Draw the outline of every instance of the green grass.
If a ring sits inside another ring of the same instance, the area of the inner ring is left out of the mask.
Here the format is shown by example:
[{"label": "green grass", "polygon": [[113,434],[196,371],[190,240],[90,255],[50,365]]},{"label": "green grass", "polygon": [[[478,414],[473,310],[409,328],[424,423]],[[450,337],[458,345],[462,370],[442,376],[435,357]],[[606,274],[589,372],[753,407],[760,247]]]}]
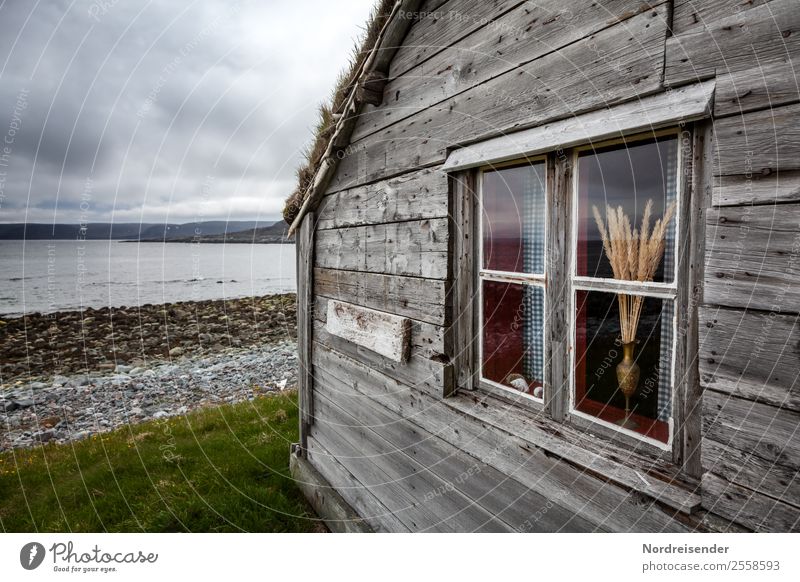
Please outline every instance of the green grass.
[{"label": "green grass", "polygon": [[0,529],[11,532],[140,532],[170,532],[179,531],[208,532],[235,531],[290,532],[322,531],[321,526],[288,474],[289,444],[297,440],[298,417],[295,393],[258,398],[254,401],[196,411],[185,416],[133,425],[79,442],[63,445],[50,445],[0,454]]}]

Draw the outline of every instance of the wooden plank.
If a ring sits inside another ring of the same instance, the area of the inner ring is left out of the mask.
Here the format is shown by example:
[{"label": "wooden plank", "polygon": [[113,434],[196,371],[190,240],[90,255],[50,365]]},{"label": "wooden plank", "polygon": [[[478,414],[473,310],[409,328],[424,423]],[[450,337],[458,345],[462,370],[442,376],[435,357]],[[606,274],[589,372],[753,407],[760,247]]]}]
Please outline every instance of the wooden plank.
[{"label": "wooden plank", "polygon": [[475,259],[476,255],[475,250],[477,227],[475,222],[476,190],[476,177],[474,172],[463,172],[455,175],[452,182],[453,194],[453,210],[450,225],[451,232],[450,237],[453,248],[453,277],[450,291],[448,295],[452,303],[451,326],[450,330],[454,347],[453,353],[454,369],[454,389],[474,390],[476,367],[476,349],[475,318],[478,310],[477,295],[474,291],[476,271]]},{"label": "wooden plank", "polygon": [[800,100],[800,91],[798,90],[797,73],[800,69],[800,58],[796,55],[786,56],[765,63],[760,61],[751,68],[717,76],[717,88],[715,94],[715,116],[720,117],[768,108],[796,102]]},{"label": "wooden plank", "polygon": [[296,454],[290,454],[290,471],[293,481],[300,489],[313,508],[315,513],[322,518],[330,531],[337,533],[367,533],[373,530],[328,482],[316,468],[307,460]]},{"label": "wooden plank", "polygon": [[702,480],[703,504],[706,509],[744,526],[753,531],[760,532],[789,532],[800,531],[800,510],[776,500],[727,481],[712,473],[705,473]]},{"label": "wooden plank", "polygon": [[[694,126],[691,138],[691,166],[689,190],[684,198],[689,206],[688,227],[688,259],[684,300],[685,306],[678,337],[684,336],[682,366],[675,369],[684,371],[684,377],[673,382],[681,395],[682,407],[682,425],[676,425],[675,433],[681,435],[681,447],[679,462],[685,474],[698,480],[702,474],[702,465],[700,455],[702,439],[702,388],[698,358],[700,327],[699,307],[702,302],[705,259],[705,234],[704,229],[706,212],[711,203],[711,197],[713,136],[711,122],[702,122]],[[687,153],[684,148],[681,155],[686,159]],[[685,139],[681,139],[682,148],[686,147]]]},{"label": "wooden plank", "polygon": [[660,91],[667,9],[665,4],[526,65],[495,78],[352,144],[353,154],[343,158],[327,191],[332,192],[443,162],[448,147],[488,138],[592,110],[599,106],[619,103]]},{"label": "wooden plank", "polygon": [[308,438],[308,451],[307,456],[309,461],[342,497],[350,505],[356,510],[360,517],[370,525],[375,532],[409,532],[410,528],[379,500],[373,491],[360,484],[355,475],[340,463],[313,435]]},{"label": "wooden plank", "polygon": [[318,268],[314,272],[314,289],[316,294],[415,319],[437,325],[447,325],[445,286],[444,281],[416,278]]},{"label": "wooden plank", "polygon": [[648,474],[648,467],[644,466],[637,470],[608,458],[608,452],[596,445],[593,450],[555,435],[538,423],[534,417],[512,404],[488,396],[480,398],[479,405],[462,398],[449,400],[447,404],[466,414],[474,414],[484,422],[500,430],[510,425],[514,425],[514,432],[527,441],[585,470],[591,471],[613,482],[639,492],[659,501],[670,507],[687,514],[691,513],[700,506],[700,497],[686,487],[662,480]]},{"label": "wooden plank", "polygon": [[410,172],[389,180],[336,193],[325,197],[320,204],[317,214],[317,230],[416,220],[448,217],[448,198],[447,175],[437,170],[428,169],[416,172]]},{"label": "wooden plank", "polygon": [[410,319],[335,300],[330,300],[328,304],[328,310],[326,320],[326,329],[329,333],[366,348],[397,362],[406,362],[409,356],[411,328]]},{"label": "wooden plank", "polygon": [[777,206],[728,207],[709,210],[706,220],[706,253],[704,298],[706,303],[750,309],[759,309],[781,313],[796,313],[800,308],[800,253],[800,204],[785,204]]},{"label": "wooden plank", "polygon": [[[409,319],[411,325],[410,348],[410,358],[414,356],[441,361],[446,353],[451,352],[447,347],[446,329],[444,327]],[[314,314],[317,321],[323,324],[326,322],[329,299],[323,296],[316,296]]]},{"label": "wooden plank", "polygon": [[475,3],[473,0],[451,0],[447,2],[427,2],[421,7],[417,20],[411,27],[391,63],[389,71],[390,78],[395,78],[404,74],[409,70],[444,50],[465,36],[485,26],[493,19],[519,4],[521,0],[494,0]]},{"label": "wooden plank", "polygon": [[798,371],[800,367],[800,323],[797,315],[788,315],[772,312],[741,311],[707,306],[700,309],[700,344],[699,355],[701,379],[704,387],[734,396],[800,412],[800,393],[798,389]]},{"label": "wooden plank", "polygon": [[350,421],[366,428],[380,436],[390,447],[412,458],[444,482],[444,489],[425,493],[424,499],[433,501],[447,490],[457,490],[474,504],[496,516],[515,530],[523,530],[533,514],[547,507],[537,524],[536,531],[541,532],[572,531],[581,532],[595,530],[593,525],[571,512],[564,509],[510,477],[471,456],[429,432],[409,422],[400,420],[385,408],[372,400],[359,395],[350,385],[323,371],[321,387],[324,396],[346,414]]},{"label": "wooden plank", "polygon": [[[496,9],[489,14],[492,20],[407,73],[391,80],[386,87],[386,100],[382,107],[365,107],[351,137],[354,141],[462,93],[473,87],[526,64],[664,3],[664,0],[649,1],[639,0],[607,0],[602,3],[587,3],[583,0],[563,0],[557,4],[525,2],[503,15]],[[459,34],[476,22],[474,12],[480,13],[492,8],[490,2],[478,6],[473,2],[469,8],[469,13],[453,16],[461,25]],[[443,43],[437,39],[437,47]]]},{"label": "wooden plank", "polygon": [[600,530],[623,531],[688,531],[687,527],[662,510],[656,503],[635,492],[627,492],[611,483],[598,480],[590,472],[567,463],[517,435],[515,422],[507,422],[502,430],[486,424],[471,414],[463,414],[448,406],[441,405],[464,397],[457,395],[449,399],[434,399],[345,357],[332,353],[330,357],[344,360],[340,366],[318,364],[316,368],[320,374],[329,373],[337,377],[360,394],[384,406],[400,419],[405,419],[452,444],[505,474],[509,475],[551,500],[590,521]]},{"label": "wooden plank", "polygon": [[[375,491],[382,502],[392,509],[392,503],[397,503],[413,522],[405,522],[413,531],[446,532],[494,532],[511,531],[511,527],[480,507],[453,488],[448,488],[445,482],[401,450],[397,450],[373,431],[357,424],[355,420],[325,396],[328,392],[322,390],[318,404],[323,413],[314,429],[315,435],[323,435],[331,444],[328,448],[341,463],[359,467],[364,460],[374,468],[371,472],[364,472],[359,481],[363,486]],[[400,497],[397,501],[385,499],[385,496]]]},{"label": "wooden plank", "polygon": [[675,0],[674,5],[672,30],[675,35],[679,35],[691,29],[711,27],[717,21],[733,14],[745,16],[744,12],[750,8],[765,4],[771,0]]},{"label": "wooden plank", "polygon": [[783,172],[800,169],[800,125],[796,122],[800,113],[800,103],[716,120],[715,125],[716,145],[715,160],[717,164],[714,171],[714,175],[742,175],[767,174],[778,171]]},{"label": "wooden plank", "polygon": [[570,159],[561,151],[548,161],[547,190],[547,206],[552,218],[547,230],[548,239],[547,244],[548,259],[547,266],[546,307],[547,311],[546,324],[545,361],[549,362],[547,376],[544,387],[544,400],[548,415],[557,422],[564,421],[568,405],[571,369],[570,354],[570,317],[566,312],[563,290],[569,288],[569,270],[567,266],[571,264],[572,182],[572,164]]},{"label": "wooden plank", "polygon": [[800,171],[780,171],[763,175],[759,173],[746,175],[720,176],[716,178],[713,193],[713,204],[717,206],[758,205],[800,201]]},{"label": "wooden plank", "polygon": [[722,18],[713,19],[707,26],[696,27],[667,39],[664,78],[665,85],[672,86],[730,72],[749,69],[756,63],[765,64],[796,53],[800,47],[800,35],[791,34],[800,27],[800,13],[797,9],[796,0],[774,0],[768,3]]},{"label": "wooden plank", "polygon": [[316,237],[316,267],[438,279],[445,279],[447,275],[448,227],[446,218],[354,227],[320,231]]},{"label": "wooden plank", "polygon": [[598,142],[610,138],[642,131],[649,131],[710,116],[715,82],[709,81],[650,96],[633,102],[596,110],[576,118],[572,118],[498,137],[452,151],[441,170],[448,172],[481,165],[498,163],[526,156],[531,156],[584,143]]},{"label": "wooden plank", "polygon": [[313,339],[313,300],[314,274],[313,270],[314,256],[314,212],[307,215],[301,224],[296,243],[297,277],[298,371],[298,404],[300,412],[300,442],[302,450],[306,448],[309,426],[313,423],[314,415],[312,394],[313,390],[313,378],[311,372],[311,355]]},{"label": "wooden plank", "polygon": [[798,438],[800,423],[800,417],[798,413],[718,393],[712,390],[706,390],[704,394],[703,411],[703,424],[704,436],[730,447],[756,455],[770,462],[779,464],[796,471],[800,468],[800,438]]},{"label": "wooden plank", "polygon": [[771,462],[745,451],[727,446],[707,437],[703,440],[702,451],[702,463],[705,470],[716,474],[730,481],[748,488],[758,493],[767,495],[795,507],[800,506],[800,482],[797,471]]},{"label": "wooden plank", "polygon": [[369,366],[379,374],[388,376],[416,390],[425,392],[435,397],[440,397],[447,392],[452,382],[453,373],[451,364],[419,357],[412,356],[406,363],[399,363],[376,353],[331,335],[320,325],[315,330],[316,349],[322,350],[321,357],[325,356],[332,351],[345,355]]}]

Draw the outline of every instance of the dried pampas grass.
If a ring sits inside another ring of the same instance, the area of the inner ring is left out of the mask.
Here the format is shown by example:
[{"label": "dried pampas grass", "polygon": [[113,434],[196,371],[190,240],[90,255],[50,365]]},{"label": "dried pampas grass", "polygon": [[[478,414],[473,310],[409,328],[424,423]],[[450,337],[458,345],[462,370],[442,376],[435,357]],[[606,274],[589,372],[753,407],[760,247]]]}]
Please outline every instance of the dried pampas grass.
[{"label": "dried pampas grass", "polygon": [[[677,203],[673,202],[667,207],[663,217],[655,222],[651,231],[650,226],[653,204],[653,200],[649,199],[645,206],[640,229],[632,228],[631,221],[620,206],[615,209],[606,205],[606,221],[605,223],[597,206],[593,206],[593,214],[602,238],[603,247],[616,279],[642,282],[651,281],[663,258],[667,229],[675,213]],[[644,297],[617,293],[623,344],[635,341]]]}]

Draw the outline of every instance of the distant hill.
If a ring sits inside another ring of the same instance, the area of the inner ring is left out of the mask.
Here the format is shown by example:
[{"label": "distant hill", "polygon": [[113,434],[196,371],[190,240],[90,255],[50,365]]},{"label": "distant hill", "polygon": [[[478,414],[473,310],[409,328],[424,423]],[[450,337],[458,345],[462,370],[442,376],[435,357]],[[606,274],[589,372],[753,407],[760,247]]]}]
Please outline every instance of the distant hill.
[{"label": "distant hill", "polygon": [[81,234],[81,225],[73,224],[61,224],[21,223],[0,224],[0,240],[75,240],[79,238],[90,240],[138,240],[161,241],[194,236],[198,232],[200,237],[219,235],[241,231],[252,230],[259,225],[259,221],[204,221],[181,224],[147,223],[88,223],[85,227],[85,233]]},{"label": "distant hill", "polygon": [[266,244],[294,244],[294,239],[287,238],[288,226],[282,219],[269,226],[249,229],[235,232],[228,231],[227,233],[211,234],[196,236],[169,238],[169,242],[179,242],[224,243],[229,244],[233,243]]}]

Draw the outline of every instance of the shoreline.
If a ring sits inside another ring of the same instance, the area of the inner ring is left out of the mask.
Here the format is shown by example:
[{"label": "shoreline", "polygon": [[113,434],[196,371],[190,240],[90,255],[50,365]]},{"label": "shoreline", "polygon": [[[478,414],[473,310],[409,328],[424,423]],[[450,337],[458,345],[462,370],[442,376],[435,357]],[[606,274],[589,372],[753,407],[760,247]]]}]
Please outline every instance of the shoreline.
[{"label": "shoreline", "polygon": [[126,307],[108,307],[43,313],[37,312],[15,317],[0,318],[0,353],[4,354],[0,368],[0,389],[16,382],[28,382],[56,376],[113,370],[117,364],[136,366],[148,365],[148,360],[168,360],[175,357],[213,353],[228,347],[236,348],[261,345],[282,340],[296,340],[295,293],[230,299],[187,301]]},{"label": "shoreline", "polygon": [[145,305],[138,308],[108,308],[61,312],[52,316],[34,314],[8,320],[0,328],[0,350],[4,352],[0,390],[0,410],[6,418],[0,428],[0,451],[35,446],[48,442],[65,443],[134,423],[179,415],[201,407],[238,402],[293,388],[296,383],[296,322],[294,293],[237,299]]}]

